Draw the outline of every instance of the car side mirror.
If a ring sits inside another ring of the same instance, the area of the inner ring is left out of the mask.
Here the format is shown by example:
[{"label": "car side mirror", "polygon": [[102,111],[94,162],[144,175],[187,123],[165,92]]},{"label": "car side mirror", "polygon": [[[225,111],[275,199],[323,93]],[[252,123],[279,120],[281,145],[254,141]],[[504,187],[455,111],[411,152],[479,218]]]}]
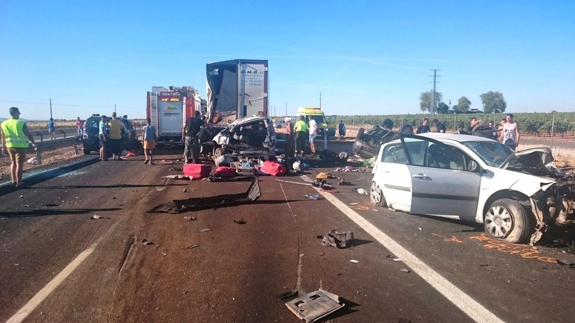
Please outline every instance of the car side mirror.
[{"label": "car side mirror", "polygon": [[479,164],[475,161],[474,160],[470,160],[468,163],[467,167],[468,171],[473,172],[479,172],[480,170]]}]

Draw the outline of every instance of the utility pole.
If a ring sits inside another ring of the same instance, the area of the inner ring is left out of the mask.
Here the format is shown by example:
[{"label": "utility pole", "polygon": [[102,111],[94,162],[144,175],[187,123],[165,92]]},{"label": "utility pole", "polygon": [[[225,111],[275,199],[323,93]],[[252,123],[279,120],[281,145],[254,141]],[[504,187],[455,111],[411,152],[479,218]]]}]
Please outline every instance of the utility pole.
[{"label": "utility pole", "polygon": [[52,107],[51,98],[49,99],[50,107],[50,118],[53,118],[52,111]]},{"label": "utility pole", "polygon": [[288,115],[288,108],[287,103],[286,101],[285,109],[286,113],[286,118]]},{"label": "utility pole", "polygon": [[116,104],[114,104],[114,112],[116,113],[117,112],[116,109]]},{"label": "utility pole", "polygon": [[319,106],[321,110],[322,104],[322,93],[320,90],[319,95]]},{"label": "utility pole", "polygon": [[431,69],[432,72],[433,70],[433,76],[432,74],[433,80],[433,86],[432,101],[433,99],[432,106],[432,113],[436,113],[437,111],[436,93],[436,89],[437,77],[441,77],[436,73],[440,70],[436,69]]}]

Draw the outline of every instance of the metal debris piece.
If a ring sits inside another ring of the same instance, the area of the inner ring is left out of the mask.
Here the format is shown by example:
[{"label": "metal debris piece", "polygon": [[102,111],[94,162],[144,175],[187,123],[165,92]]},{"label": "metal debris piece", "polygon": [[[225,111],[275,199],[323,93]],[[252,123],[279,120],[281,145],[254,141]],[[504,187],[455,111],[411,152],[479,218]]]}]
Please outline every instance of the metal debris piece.
[{"label": "metal debris piece", "polygon": [[402,272],[409,273],[411,272],[411,270],[403,268],[404,269],[401,269]]},{"label": "metal debris piece", "polygon": [[195,245],[192,245],[186,248],[189,249],[193,249],[199,247],[199,245],[197,244],[193,244]]},{"label": "metal debris piece", "polygon": [[90,218],[93,219],[102,219],[105,217],[97,215],[94,215]]},{"label": "metal debris piece", "polygon": [[359,205],[359,203],[355,202],[351,203],[349,203],[349,205],[354,206]]},{"label": "metal debris piece", "polygon": [[187,189],[183,189],[183,192],[186,193],[187,191]]},{"label": "metal debris piece", "polygon": [[369,193],[365,190],[363,188],[359,188],[355,191],[357,191],[357,193],[365,195],[369,195]]},{"label": "metal debris piece", "polygon": [[319,195],[304,195],[304,197],[306,197],[311,200],[317,200],[319,199]]},{"label": "metal debris piece", "polygon": [[211,229],[207,228],[199,230],[200,234],[201,233],[212,231]]},{"label": "metal debris piece", "polygon": [[198,219],[192,216],[190,217],[184,217],[185,220],[194,221]]},{"label": "metal debris piece", "polygon": [[188,180],[192,181],[193,179],[193,178],[188,176],[182,175],[167,175],[162,177],[163,178],[172,179],[183,180]]},{"label": "metal debris piece", "polygon": [[357,260],[351,259],[350,262],[353,263],[359,263],[359,261]]},{"label": "metal debris piece", "polygon": [[247,222],[242,219],[238,219],[240,220],[233,220],[234,223],[239,224],[241,225],[246,223]]},{"label": "metal debris piece", "polygon": [[402,260],[399,258],[393,258],[393,261],[397,262],[401,262]]},{"label": "metal debris piece", "polygon": [[148,239],[144,239],[140,242],[144,245],[153,245],[153,242],[146,240]]},{"label": "metal debris piece", "polygon": [[349,231],[341,231],[331,230],[324,236],[322,241],[322,245],[327,247],[330,246],[335,247],[341,249],[353,246],[353,242],[354,238],[353,232]]},{"label": "metal debris piece", "polygon": [[339,296],[320,289],[320,290],[310,293],[300,298],[297,298],[285,304],[290,311],[299,318],[309,323],[315,322],[336,311],[344,307],[345,304],[339,304]]}]

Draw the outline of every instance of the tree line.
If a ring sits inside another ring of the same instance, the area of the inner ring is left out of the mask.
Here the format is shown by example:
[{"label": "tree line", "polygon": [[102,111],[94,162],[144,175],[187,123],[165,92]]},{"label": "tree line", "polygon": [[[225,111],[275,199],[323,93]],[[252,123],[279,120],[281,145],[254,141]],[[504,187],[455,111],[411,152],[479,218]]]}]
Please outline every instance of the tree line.
[{"label": "tree line", "polygon": [[[455,104],[450,107],[445,103],[443,101],[443,96],[441,92],[435,92],[435,96],[432,90],[421,93],[420,98],[420,111],[440,114],[457,113],[466,113],[470,112],[472,102],[465,96],[460,97]],[[507,105],[502,93],[495,91],[490,91],[480,95],[481,102],[483,106],[483,113],[500,113],[505,112]]]}]

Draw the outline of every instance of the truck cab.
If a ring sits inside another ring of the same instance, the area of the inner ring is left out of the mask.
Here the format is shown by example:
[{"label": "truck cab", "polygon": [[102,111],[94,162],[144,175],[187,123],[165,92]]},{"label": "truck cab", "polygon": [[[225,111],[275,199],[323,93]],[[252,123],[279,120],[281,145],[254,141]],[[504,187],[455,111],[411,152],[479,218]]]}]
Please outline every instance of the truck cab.
[{"label": "truck cab", "polygon": [[297,111],[297,116],[304,116],[307,123],[308,119],[308,116],[310,116],[316,121],[318,128],[318,135],[322,137],[326,128],[328,137],[334,137],[336,132],[336,116],[325,116],[324,112],[320,108],[312,107],[300,107]]}]

